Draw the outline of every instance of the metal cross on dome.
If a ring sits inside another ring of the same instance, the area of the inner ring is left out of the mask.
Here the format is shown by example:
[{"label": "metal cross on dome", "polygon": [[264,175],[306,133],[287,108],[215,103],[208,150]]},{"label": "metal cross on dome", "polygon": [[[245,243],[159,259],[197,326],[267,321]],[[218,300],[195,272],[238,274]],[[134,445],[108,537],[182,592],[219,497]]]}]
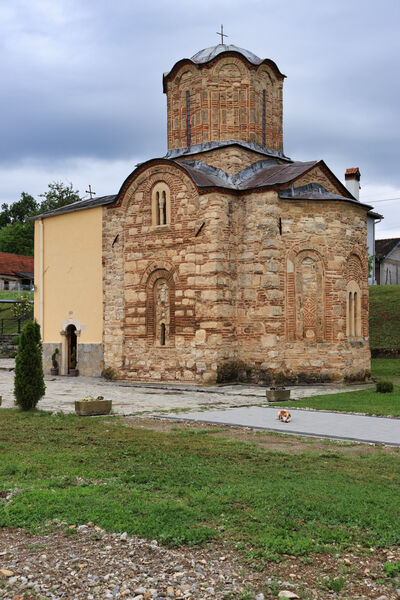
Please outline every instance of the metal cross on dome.
[{"label": "metal cross on dome", "polygon": [[224,39],[222,38],[227,37],[228,37],[226,33],[225,35],[223,32],[223,26],[221,23],[221,31],[219,32],[215,32],[218,33],[216,34],[221,36],[221,44],[224,45]]}]

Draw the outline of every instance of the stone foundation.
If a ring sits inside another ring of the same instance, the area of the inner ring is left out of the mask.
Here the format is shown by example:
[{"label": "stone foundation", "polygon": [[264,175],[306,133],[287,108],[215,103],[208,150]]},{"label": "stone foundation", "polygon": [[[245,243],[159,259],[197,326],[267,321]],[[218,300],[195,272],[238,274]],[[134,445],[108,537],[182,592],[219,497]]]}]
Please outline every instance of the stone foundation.
[{"label": "stone foundation", "polygon": [[[77,367],[81,376],[88,376],[99,377],[103,369],[103,351],[102,344],[82,344],[78,343],[78,363]],[[43,367],[45,375],[50,374],[50,370],[52,366],[51,356],[57,347],[59,351],[57,358],[59,366],[59,374],[62,374],[62,366],[63,362],[62,355],[62,343],[43,343]]]}]

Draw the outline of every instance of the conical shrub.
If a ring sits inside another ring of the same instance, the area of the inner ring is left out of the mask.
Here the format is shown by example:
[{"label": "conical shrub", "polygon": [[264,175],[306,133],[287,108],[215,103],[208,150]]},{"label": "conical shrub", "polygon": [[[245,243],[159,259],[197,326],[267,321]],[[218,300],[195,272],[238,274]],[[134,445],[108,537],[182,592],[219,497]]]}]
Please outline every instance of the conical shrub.
[{"label": "conical shrub", "polygon": [[45,393],[45,389],[42,359],[42,349],[40,327],[38,323],[35,321],[26,324],[21,334],[16,359],[14,385],[14,394],[17,404],[22,410],[26,411],[34,409],[40,399]]}]

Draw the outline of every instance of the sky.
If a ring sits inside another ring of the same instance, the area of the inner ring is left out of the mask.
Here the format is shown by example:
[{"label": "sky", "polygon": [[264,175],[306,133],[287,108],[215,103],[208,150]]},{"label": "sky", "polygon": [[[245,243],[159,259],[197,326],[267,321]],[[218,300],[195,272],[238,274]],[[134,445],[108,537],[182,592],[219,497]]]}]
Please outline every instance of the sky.
[{"label": "sky", "polygon": [[250,50],[260,57],[273,59],[287,78],[284,85],[284,151],[287,156],[300,161],[323,159],[342,182],[347,167],[359,167],[361,174],[360,200],[375,207],[385,218],[377,227],[376,238],[400,237],[400,37],[398,33],[400,0],[287,0],[281,3],[274,0],[112,0],[0,0],[0,203],[17,201],[23,191],[36,197],[45,191],[49,182],[58,181],[71,185],[85,198],[89,183],[98,196],[117,193],[124,180],[139,162],[166,154],[167,148],[166,121],[166,98],[162,91],[162,74],[182,58],[191,56],[201,49],[218,44],[217,32],[222,24],[228,37],[226,42]]}]

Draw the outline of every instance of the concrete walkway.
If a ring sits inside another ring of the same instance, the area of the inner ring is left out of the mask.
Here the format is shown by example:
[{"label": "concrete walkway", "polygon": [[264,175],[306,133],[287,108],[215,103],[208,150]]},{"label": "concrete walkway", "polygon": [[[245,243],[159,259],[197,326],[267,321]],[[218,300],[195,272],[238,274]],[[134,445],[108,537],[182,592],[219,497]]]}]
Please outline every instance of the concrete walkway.
[{"label": "concrete walkway", "polygon": [[[143,414],[162,416],[173,418],[256,428],[295,434],[400,445],[400,419],[380,418],[296,409],[291,409],[292,421],[286,425],[276,420],[277,407],[262,406],[266,400],[264,387],[245,385],[213,386],[202,387],[183,384],[144,384],[124,382],[107,382],[100,378],[78,377],[45,377],[46,395],[38,404],[38,408],[54,412],[74,413],[74,400],[90,396],[102,396],[113,401],[113,412],[127,416]],[[14,361],[10,359],[0,359],[0,394],[3,398],[2,407],[14,407],[13,387],[14,379]],[[363,389],[370,386],[336,385],[290,387],[293,399],[323,394],[328,394]],[[177,412],[172,417],[171,411]]]},{"label": "concrete walkway", "polygon": [[352,441],[383,444],[396,446],[400,446],[400,419],[395,419],[383,417],[373,417],[360,415],[337,413],[325,411],[315,411],[289,408],[293,419],[288,423],[283,423],[276,418],[280,408],[269,406],[265,407],[253,406],[244,408],[233,408],[222,410],[209,410],[202,412],[192,412],[183,416],[168,416],[169,419],[180,419],[215,424],[250,427],[255,429],[276,431],[283,433]]}]

